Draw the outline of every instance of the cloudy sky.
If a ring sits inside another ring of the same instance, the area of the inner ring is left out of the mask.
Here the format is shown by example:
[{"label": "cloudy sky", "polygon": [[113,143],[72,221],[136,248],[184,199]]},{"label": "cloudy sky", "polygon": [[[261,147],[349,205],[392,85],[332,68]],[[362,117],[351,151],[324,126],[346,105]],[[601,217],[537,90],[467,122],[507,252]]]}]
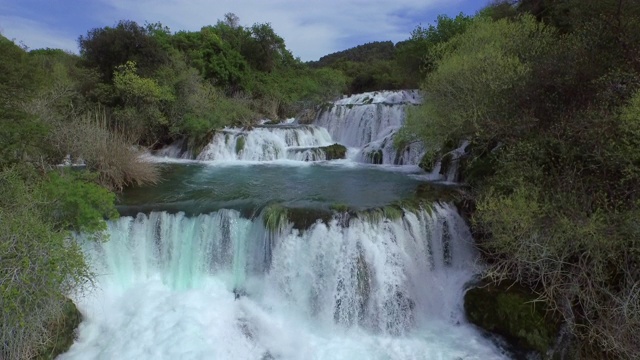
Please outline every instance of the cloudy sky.
[{"label": "cloudy sky", "polygon": [[315,60],[324,55],[368,42],[390,40],[396,42],[408,38],[412,29],[419,24],[426,25],[432,23],[438,14],[447,14],[453,16],[461,12],[471,15],[489,2],[486,0],[267,0],[0,0],[0,33],[31,48],[52,47],[77,52],[76,39],[92,28],[110,26],[122,19],[134,20],[141,24],[158,21],[174,30],[198,30],[205,25],[214,24],[228,12],[235,13],[240,19],[240,25],[269,22],[280,36],[284,38],[289,49],[303,60]]}]

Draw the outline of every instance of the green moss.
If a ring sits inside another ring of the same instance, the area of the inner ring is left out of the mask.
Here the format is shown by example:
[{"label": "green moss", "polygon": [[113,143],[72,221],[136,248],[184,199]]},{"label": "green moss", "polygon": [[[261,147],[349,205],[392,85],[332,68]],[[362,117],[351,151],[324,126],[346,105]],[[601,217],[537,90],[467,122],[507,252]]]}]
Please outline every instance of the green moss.
[{"label": "green moss", "polygon": [[336,143],[332,145],[319,148],[320,149],[326,154],[326,160],[343,159],[347,158],[346,157],[346,152],[347,150],[345,146]]},{"label": "green moss", "polygon": [[402,218],[404,214],[403,210],[398,203],[394,203],[389,205],[381,207],[367,209],[356,212],[354,215],[359,218],[371,222],[376,222],[381,221],[385,219],[392,220],[396,220]]},{"label": "green moss", "polygon": [[396,220],[402,218],[404,214],[403,210],[400,206],[396,205],[390,205],[382,208],[383,213],[385,218],[392,220]]},{"label": "green moss", "polygon": [[452,164],[453,160],[453,154],[449,153],[447,153],[442,157],[441,162],[440,172],[439,173],[446,176]]},{"label": "green moss", "polygon": [[439,152],[434,150],[428,150],[422,157],[419,163],[419,167],[425,171],[430,173],[433,169],[436,163],[437,159],[439,155]]},{"label": "green moss", "polygon": [[288,212],[286,208],[279,204],[273,204],[268,206],[263,210],[262,215],[265,227],[270,231],[274,232],[282,228],[288,221]]},{"label": "green moss", "polygon": [[347,204],[341,203],[335,203],[330,205],[330,210],[340,213],[344,213],[349,211],[349,207]]},{"label": "green moss", "polygon": [[439,185],[431,183],[424,183],[418,185],[415,191],[414,195],[412,199],[418,200],[422,203],[444,202],[448,202],[457,200],[461,197],[460,192],[462,188],[458,186]]},{"label": "green moss", "polygon": [[244,150],[246,142],[245,137],[241,135],[236,140],[235,146],[235,150],[236,154],[239,154]]},{"label": "green moss", "polygon": [[501,335],[523,348],[545,354],[552,346],[557,336],[558,326],[547,313],[545,304],[536,300],[535,296],[524,289],[518,287],[490,286],[471,288],[465,295],[464,304],[468,319],[478,326]]},{"label": "green moss", "polygon": [[59,355],[67,351],[72,344],[75,338],[75,330],[82,320],[82,316],[71,299],[65,298],[62,312],[59,318],[50,323],[48,328],[51,335],[50,341],[47,342],[43,348],[35,358],[38,360],[50,360],[54,359]]},{"label": "green moss", "polygon": [[374,150],[376,151],[372,151],[367,154],[367,158],[369,159],[370,163],[374,164],[378,164],[378,165],[383,163],[383,154],[382,150]]},{"label": "green moss", "polygon": [[288,221],[292,223],[294,229],[304,230],[308,229],[319,221],[326,223],[330,221],[333,215],[331,211],[326,209],[310,208],[287,208],[288,216]]}]

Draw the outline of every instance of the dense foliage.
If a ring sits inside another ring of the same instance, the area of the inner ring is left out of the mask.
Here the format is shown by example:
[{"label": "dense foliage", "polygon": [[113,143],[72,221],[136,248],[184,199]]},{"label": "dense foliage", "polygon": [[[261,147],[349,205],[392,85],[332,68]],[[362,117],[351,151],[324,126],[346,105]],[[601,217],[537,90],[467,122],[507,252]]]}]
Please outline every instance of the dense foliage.
[{"label": "dense foliage", "polygon": [[467,139],[471,142],[463,175],[471,186],[470,195],[477,205],[473,214],[474,231],[481,240],[481,247],[491,262],[486,274],[495,281],[516,281],[534,290],[566,323],[571,334],[578,338],[574,357],[615,356],[634,359],[640,351],[640,226],[640,156],[639,127],[640,117],[640,3],[625,0],[561,1],[529,1],[497,2],[472,19],[466,31],[439,45],[432,46],[427,53],[436,55],[433,70],[427,74],[422,87],[428,101],[410,116],[404,133],[406,137],[414,136],[442,149]]}]

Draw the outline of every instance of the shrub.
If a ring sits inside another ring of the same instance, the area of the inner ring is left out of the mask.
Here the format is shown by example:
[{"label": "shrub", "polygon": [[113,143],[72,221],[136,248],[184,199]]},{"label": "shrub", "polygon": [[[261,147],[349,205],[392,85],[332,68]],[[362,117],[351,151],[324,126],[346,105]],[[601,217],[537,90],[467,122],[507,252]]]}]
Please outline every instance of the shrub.
[{"label": "shrub", "polygon": [[37,184],[26,184],[16,169],[6,169],[0,172],[0,359],[26,359],[35,357],[52,340],[48,325],[60,317],[64,309],[63,296],[77,289],[91,278],[79,246],[69,237],[69,233],[54,226],[49,220],[46,210],[49,202],[43,195]]},{"label": "shrub", "polygon": [[106,115],[102,113],[88,113],[81,116],[77,116],[68,122],[58,122],[53,124],[50,139],[60,157],[70,154],[74,159],[82,159],[90,170],[97,173],[96,182],[112,190],[122,190],[125,186],[155,183],[159,180],[159,172],[157,166],[143,159],[144,153],[133,146],[134,141],[121,131],[110,129],[107,124]]}]

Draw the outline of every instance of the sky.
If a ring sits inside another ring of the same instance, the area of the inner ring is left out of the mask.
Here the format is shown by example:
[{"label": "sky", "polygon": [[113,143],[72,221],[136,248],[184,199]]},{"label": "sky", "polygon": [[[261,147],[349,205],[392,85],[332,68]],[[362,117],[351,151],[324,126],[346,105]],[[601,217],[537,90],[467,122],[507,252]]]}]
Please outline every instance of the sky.
[{"label": "sky", "polygon": [[206,25],[213,25],[227,13],[231,12],[239,17],[241,25],[249,26],[255,23],[270,23],[275,32],[283,38],[289,50],[304,61],[316,60],[324,55],[369,42],[390,40],[396,42],[409,38],[412,30],[419,24],[424,26],[433,23],[439,13],[454,16],[461,12],[472,15],[487,4],[488,0],[13,0],[12,0],[0,0],[0,34],[31,49],[44,48],[57,48],[78,53],[77,38],[93,28],[115,25],[120,20],[134,20],[140,24],[160,22],[175,32],[182,30],[195,31]]}]

